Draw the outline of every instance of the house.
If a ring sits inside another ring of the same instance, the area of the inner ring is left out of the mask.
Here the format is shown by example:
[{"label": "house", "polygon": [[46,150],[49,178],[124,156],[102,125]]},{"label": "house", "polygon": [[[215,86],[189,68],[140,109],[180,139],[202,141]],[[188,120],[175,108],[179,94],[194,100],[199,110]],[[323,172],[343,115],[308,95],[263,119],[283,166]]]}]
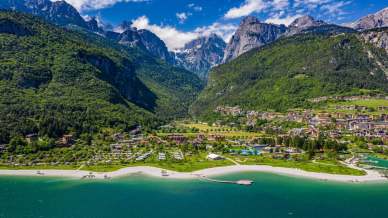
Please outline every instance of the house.
[{"label": "house", "polygon": [[184,156],[182,152],[181,151],[177,151],[173,153],[173,155],[174,159],[179,160],[183,160],[184,158]]},{"label": "house", "polygon": [[387,122],[388,122],[388,114],[382,114],[381,116],[381,120]]},{"label": "house", "polygon": [[299,154],[303,152],[301,150],[296,148],[289,147],[285,149],[285,152],[291,154]]},{"label": "house", "polygon": [[206,138],[205,135],[201,134],[197,135],[197,137],[193,140],[192,144],[194,145],[198,145],[203,143]]},{"label": "house", "polygon": [[289,131],[289,135],[292,136],[302,136],[306,134],[306,129],[304,128],[294,128],[290,130]]},{"label": "house", "polygon": [[125,135],[122,133],[116,133],[112,135],[113,140],[118,141],[124,140]]},{"label": "house", "polygon": [[218,106],[215,111],[215,112],[222,113],[220,114],[224,115],[239,116],[244,114],[243,110],[238,106],[233,107],[227,106]]},{"label": "house", "polygon": [[34,133],[30,134],[29,134],[25,136],[26,141],[30,144],[31,143],[37,140],[38,138],[38,134]]},{"label": "house", "polygon": [[209,153],[211,154],[207,155],[207,159],[210,160],[221,160],[224,158],[221,156],[213,153]]},{"label": "house", "polygon": [[131,136],[132,135],[136,135],[141,133],[141,128],[143,128],[139,125],[140,126],[136,126],[136,128],[130,131]]},{"label": "house", "polygon": [[147,152],[139,156],[134,160],[138,161],[142,161],[145,160],[151,156],[153,152],[154,151],[151,151]]},{"label": "house", "polygon": [[158,158],[159,161],[166,160],[166,154],[164,153],[159,153]]},{"label": "house", "polygon": [[331,138],[340,138],[341,136],[341,132],[337,130],[333,130],[328,132],[328,136]]},{"label": "house", "polygon": [[3,144],[1,145],[0,146],[0,153],[2,153],[6,150],[7,146],[8,145]]},{"label": "house", "polygon": [[225,140],[225,136],[221,135],[212,134],[208,136],[208,140],[211,141],[223,141]]},{"label": "house", "polygon": [[346,129],[348,125],[348,122],[346,120],[342,119],[337,119],[335,124],[337,129]]},{"label": "house", "polygon": [[265,148],[268,147],[268,144],[257,144],[256,146],[256,144],[252,146],[253,149],[257,151],[261,151]]},{"label": "house", "polygon": [[314,116],[314,123],[315,125],[319,125],[326,126],[332,123],[332,119],[330,114],[326,113],[322,113],[318,114],[315,118]]},{"label": "house", "polygon": [[74,141],[73,135],[69,134],[67,135],[63,135],[63,136],[58,142],[58,144],[62,147],[71,147],[69,146],[73,145]]},{"label": "house", "polygon": [[117,151],[121,151],[122,149],[123,148],[121,144],[111,144],[110,147],[113,152]]},{"label": "house", "polygon": [[206,150],[212,150],[213,148],[213,146],[208,144],[207,146],[206,144]]},{"label": "house", "polygon": [[388,129],[388,122],[375,122],[371,123],[372,127],[375,129]]},{"label": "house", "polygon": [[128,147],[133,146],[135,146],[141,144],[146,144],[149,142],[147,141],[146,143],[143,136],[136,136],[138,137],[134,137],[128,140],[124,140],[120,143],[127,144]]},{"label": "house", "polygon": [[168,135],[167,138],[171,141],[175,142],[177,144],[182,144],[186,142],[187,141],[187,137],[183,136],[185,135],[177,134],[171,134],[173,135]]},{"label": "house", "polygon": [[383,111],[388,110],[388,106],[378,106],[378,110],[381,111]]}]

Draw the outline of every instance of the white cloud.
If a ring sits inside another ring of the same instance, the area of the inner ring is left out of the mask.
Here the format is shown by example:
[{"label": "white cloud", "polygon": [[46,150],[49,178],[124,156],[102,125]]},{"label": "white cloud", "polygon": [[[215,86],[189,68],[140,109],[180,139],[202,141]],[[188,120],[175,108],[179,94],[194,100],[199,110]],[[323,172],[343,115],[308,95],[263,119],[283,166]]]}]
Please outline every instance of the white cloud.
[{"label": "white cloud", "polygon": [[[65,0],[66,2],[70,4],[78,10],[78,11],[93,10],[104,8],[112,6],[117,3],[122,2],[147,2],[150,0]],[[60,1],[58,0],[50,0],[53,1]]]},{"label": "white cloud", "polygon": [[175,50],[180,48],[184,46],[184,44],[198,37],[198,34],[193,32],[182,32],[171,26],[159,26],[154,24],[150,24],[149,20],[146,16],[142,16],[132,21],[133,22],[132,26],[137,28],[140,29],[146,29],[152,32],[162,39],[166,44],[170,51],[171,50]]},{"label": "white cloud", "polygon": [[239,18],[245,16],[249,15],[255,12],[260,12],[267,8],[269,6],[262,0],[245,0],[245,2],[239,7],[235,7],[230,9],[224,16],[224,18],[229,19]]},{"label": "white cloud", "polygon": [[350,2],[352,1],[340,1],[338,2],[333,2],[332,4],[328,4],[324,5],[321,7],[326,13],[331,14],[341,15],[345,14],[344,10],[342,8],[352,3]]},{"label": "white cloud", "polygon": [[203,10],[204,9],[200,6],[196,6],[192,9],[195,9],[193,10],[199,12]]},{"label": "white cloud", "polygon": [[[225,19],[233,19],[243,17],[255,13],[259,13],[264,12],[269,14],[268,20],[276,22],[288,23],[290,19],[296,16],[296,14],[324,14],[327,18],[334,19],[340,18],[337,16],[345,14],[344,7],[352,3],[353,0],[246,0],[239,7],[235,7],[228,10],[224,16]],[[273,18],[273,14],[277,14],[281,12],[285,13],[288,16],[274,17]]]},{"label": "white cloud", "polygon": [[237,26],[233,24],[223,24],[216,22],[209,26],[200,27],[195,29],[195,33],[196,32],[200,35],[209,35],[213,33],[217,34],[218,35],[222,38],[225,40],[223,41],[229,42],[231,38],[234,34],[238,26]]},{"label": "white cloud", "polygon": [[191,3],[187,5],[187,7],[192,9],[197,12],[199,12],[203,10],[202,6],[196,5],[193,3]]},{"label": "white cloud", "polygon": [[271,23],[281,25],[279,24],[283,24],[287,26],[291,24],[294,20],[302,16],[303,15],[292,15],[282,16],[282,13],[278,13],[280,14],[274,14],[276,15],[272,16],[265,21],[267,23]]},{"label": "white cloud", "polygon": [[232,19],[241,17],[249,15],[253,13],[259,13],[267,10],[272,11],[281,11],[287,9],[290,5],[290,0],[245,0],[245,2],[239,7],[231,8],[224,16],[224,18],[228,19]]},{"label": "white cloud", "polygon": [[195,3],[191,3],[186,6],[189,8],[191,8],[195,11],[199,12],[203,10],[203,7],[193,4]]},{"label": "white cloud", "polygon": [[141,16],[131,22],[133,22],[132,26],[141,29],[146,29],[152,32],[162,39],[166,44],[169,50],[177,50],[183,47],[184,45],[192,40],[197,38],[201,36],[208,35],[214,33],[220,36],[225,40],[229,40],[234,33],[237,28],[238,27],[232,24],[227,24],[215,23],[209,26],[199,27],[192,31],[187,32],[181,31],[172,26],[168,26],[161,25],[151,24],[147,16]]},{"label": "white cloud", "polygon": [[275,10],[282,10],[286,8],[290,5],[290,2],[287,0],[273,0],[273,2],[270,2],[270,3]]},{"label": "white cloud", "polygon": [[191,13],[187,13],[183,12],[181,13],[176,13],[176,16],[179,21],[179,23],[183,24],[188,18],[190,15],[191,17]]}]

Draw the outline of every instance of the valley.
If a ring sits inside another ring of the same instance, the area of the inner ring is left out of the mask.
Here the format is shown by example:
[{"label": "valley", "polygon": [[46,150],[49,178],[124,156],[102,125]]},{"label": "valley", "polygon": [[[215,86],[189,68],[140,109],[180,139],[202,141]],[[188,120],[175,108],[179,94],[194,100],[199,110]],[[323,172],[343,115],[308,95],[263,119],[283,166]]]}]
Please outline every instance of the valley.
[{"label": "valley", "polygon": [[170,52],[165,42],[150,30],[135,28],[132,22],[124,22],[115,29],[105,29],[93,18],[86,20],[67,2],[32,1],[25,4],[20,0],[20,5],[11,0],[0,3],[0,8],[9,9],[0,12],[0,169],[61,169],[109,172],[129,167],[150,166],[180,172],[193,172],[209,168],[238,165],[261,165],[300,169],[305,171],[341,175],[364,176],[369,169],[376,170],[385,177],[387,170],[370,162],[369,158],[388,159],[388,108],[387,45],[388,29],[383,25],[374,25],[370,19],[379,19],[386,9],[350,27],[327,23],[309,16],[301,16],[287,26],[263,22],[251,15],[243,19],[228,43],[215,33],[204,35],[184,44],[182,48]]}]

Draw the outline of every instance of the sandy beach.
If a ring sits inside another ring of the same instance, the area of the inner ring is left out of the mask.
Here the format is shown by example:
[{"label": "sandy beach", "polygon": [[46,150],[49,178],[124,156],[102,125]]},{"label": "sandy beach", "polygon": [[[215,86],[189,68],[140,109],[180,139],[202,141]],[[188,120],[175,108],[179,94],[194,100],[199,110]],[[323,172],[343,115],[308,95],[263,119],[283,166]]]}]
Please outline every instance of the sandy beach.
[{"label": "sandy beach", "polygon": [[145,175],[168,179],[195,179],[201,176],[209,177],[241,172],[263,172],[284,175],[308,178],[318,180],[344,182],[379,182],[388,181],[385,177],[381,176],[378,172],[370,170],[364,170],[368,173],[363,176],[359,176],[341,175],[321,173],[309,172],[298,169],[287,168],[258,165],[235,165],[233,166],[219,167],[206,169],[188,173],[178,172],[167,170],[164,171],[169,175],[164,177],[161,173],[163,169],[152,167],[143,166],[135,167],[130,167],[111,172],[94,172],[79,170],[0,170],[0,176],[37,176],[60,177],[65,177],[80,178],[89,177],[95,179],[102,179],[122,177],[140,173]]}]

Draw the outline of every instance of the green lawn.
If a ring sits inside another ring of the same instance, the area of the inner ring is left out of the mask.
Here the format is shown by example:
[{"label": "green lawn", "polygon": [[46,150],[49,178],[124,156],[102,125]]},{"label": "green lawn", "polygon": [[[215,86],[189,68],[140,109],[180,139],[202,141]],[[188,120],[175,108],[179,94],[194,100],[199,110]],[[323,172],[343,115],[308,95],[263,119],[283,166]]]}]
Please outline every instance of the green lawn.
[{"label": "green lawn", "polygon": [[29,166],[16,166],[0,165],[0,170],[45,170],[49,169],[58,170],[75,170],[79,168],[81,166],[71,165],[58,165],[54,166],[50,165]]},{"label": "green lawn", "polygon": [[[216,167],[235,165],[231,161],[227,160],[209,161],[204,158],[204,154],[192,156],[188,157],[187,156],[185,161],[174,161],[170,160],[164,161],[159,161],[155,159],[155,157],[143,162],[130,163],[126,164],[117,163],[107,164],[102,164],[82,167],[82,170],[98,172],[108,172],[115,171],[122,168],[137,166],[151,166],[179,172],[191,172],[204,169]],[[258,157],[240,157],[242,158],[230,157],[233,159],[238,161],[243,165],[267,165],[277,167],[296,168],[312,172],[319,172],[332,174],[353,175],[365,175],[365,172],[349,168],[334,161],[319,161],[315,162],[307,161],[297,161],[279,160],[260,156]],[[54,169],[75,170],[79,168],[79,166],[72,165],[52,166],[27,166],[13,167],[0,165],[0,169],[9,169],[13,170],[30,169],[30,170],[37,169]]]},{"label": "green lawn", "polygon": [[333,103],[329,103],[328,107],[331,108],[335,109],[335,106],[339,105],[342,106],[348,106],[352,105],[363,106],[376,109],[380,106],[388,106],[388,100],[382,99],[370,99],[368,100],[362,100],[346,101]]},{"label": "green lawn", "polygon": [[368,107],[377,108],[379,106],[388,106],[388,100],[382,99],[371,99],[369,100],[362,100],[348,101],[339,103],[339,105],[353,105],[364,106]]},{"label": "green lawn", "polygon": [[[258,132],[250,132],[238,130],[235,128],[230,127],[226,126],[210,126],[206,124],[198,123],[188,123],[178,122],[176,126],[180,126],[188,128],[194,128],[199,129],[199,133],[175,133],[177,134],[181,134],[186,136],[187,137],[194,137],[198,135],[199,134],[209,135],[210,134],[215,134],[219,135],[224,136],[227,138],[236,137],[246,138],[259,137],[263,137],[265,134]],[[164,136],[172,134],[173,133],[157,133],[158,136]]]},{"label": "green lawn", "polygon": [[314,163],[310,161],[298,161],[280,160],[263,157],[257,157],[253,158],[249,158],[242,164],[249,165],[267,165],[276,167],[295,168],[311,172],[316,172],[333,174],[350,175],[359,175],[357,176],[365,175],[365,172],[350,168],[345,166],[338,163],[334,166],[334,162],[330,162],[330,164],[326,163]]}]

